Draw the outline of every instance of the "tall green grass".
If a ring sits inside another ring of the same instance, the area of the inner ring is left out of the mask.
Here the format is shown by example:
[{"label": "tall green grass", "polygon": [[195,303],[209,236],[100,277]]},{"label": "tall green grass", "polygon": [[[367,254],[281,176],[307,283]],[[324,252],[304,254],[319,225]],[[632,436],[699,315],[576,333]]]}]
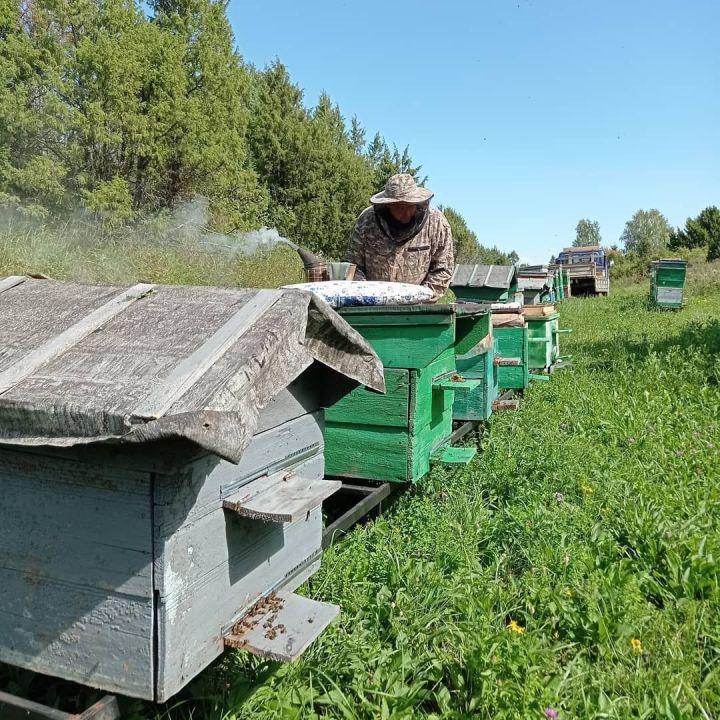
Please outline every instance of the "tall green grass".
[{"label": "tall green grass", "polygon": [[[720,359],[720,294],[716,286],[690,296],[687,308],[674,314],[646,309],[646,285],[617,291],[609,299],[571,300],[562,305],[562,325],[575,329],[564,349],[575,357],[575,368],[554,375],[550,383],[531,386],[518,413],[494,416],[477,460],[462,472],[435,471],[382,518],[355,531],[324,555],[322,571],[307,586],[309,595],[342,605],[342,618],[293,666],[282,666],[233,653],[184,691],[172,707],[153,716],[167,718],[543,718],[547,709],[555,709],[561,718],[715,718],[720,707],[720,580],[717,559],[720,552]],[[154,714],[145,706],[135,708],[135,718]]]},{"label": "tall green grass", "polygon": [[302,281],[302,264],[295,251],[282,244],[269,251],[247,255],[223,249],[221,245],[197,232],[189,237],[160,228],[123,233],[109,233],[97,224],[82,225],[76,223],[63,226],[18,226],[0,223],[0,276],[39,273],[61,280],[72,280],[91,283],[135,283],[141,281],[169,284],[186,284],[252,287],[277,287],[284,284]]},{"label": "tall green grass", "polygon": [[[675,313],[647,309],[647,284],[614,289],[610,298],[568,300],[561,307],[562,325],[575,329],[562,350],[574,356],[574,367],[528,389],[519,411],[493,417],[476,460],[460,473],[437,470],[401,498],[387,515],[350,533],[345,541],[326,552],[321,570],[304,589],[309,595],[341,605],[342,617],[292,667],[261,661],[241,652],[227,654],[164,708],[125,699],[123,717],[183,720],[271,718],[542,718],[550,708],[564,718],[716,718],[720,704],[720,488],[720,294],[713,265],[691,269],[687,308]],[[94,281],[210,282],[216,284],[272,285],[298,278],[301,268],[289,251],[248,260],[163,244],[83,243],[77,238],[47,240],[0,235],[0,273],[39,272]],[[14,672],[2,686],[25,693],[36,680]]]}]

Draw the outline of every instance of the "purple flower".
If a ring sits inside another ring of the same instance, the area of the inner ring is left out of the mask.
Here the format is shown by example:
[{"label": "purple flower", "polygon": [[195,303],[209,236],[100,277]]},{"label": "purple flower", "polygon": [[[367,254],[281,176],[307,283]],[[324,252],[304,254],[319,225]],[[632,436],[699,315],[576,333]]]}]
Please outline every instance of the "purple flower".
[{"label": "purple flower", "polygon": [[545,717],[550,719],[553,720],[557,720],[558,716],[558,711],[553,708],[545,708],[544,713]]},{"label": "purple flower", "polygon": [[564,500],[564,495],[560,492],[556,492],[555,494],[555,498],[558,503],[562,503]]}]

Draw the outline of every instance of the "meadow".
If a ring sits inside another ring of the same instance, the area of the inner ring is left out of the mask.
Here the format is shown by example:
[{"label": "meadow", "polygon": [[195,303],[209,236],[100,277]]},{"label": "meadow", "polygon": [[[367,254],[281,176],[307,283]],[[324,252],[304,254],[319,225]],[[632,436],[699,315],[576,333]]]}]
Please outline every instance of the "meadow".
[{"label": "meadow", "polygon": [[[720,266],[693,264],[686,308],[679,312],[660,312],[646,307],[647,283],[614,288],[609,298],[567,300],[561,307],[562,327],[573,329],[562,350],[573,355],[573,367],[554,374],[550,383],[534,383],[524,396],[519,412],[495,415],[483,435],[481,453],[462,471],[436,470],[405,494],[378,520],[358,527],[325,553],[321,570],[302,590],[309,595],[342,606],[341,618],[293,666],[283,666],[238,652],[228,653],[164,708],[128,700],[122,703],[127,720],[243,720],[251,718],[520,718],[717,718],[720,705],[720,353]],[[44,244],[20,243],[8,234],[0,237],[0,274],[34,271],[64,277],[111,281],[213,282],[217,284],[280,284],[300,272],[296,259],[281,248],[272,257],[227,259],[201,252],[183,260],[181,248],[106,244],[86,252],[70,242],[49,252]],[[0,687],[23,693],[36,681],[27,674],[0,670]]]}]

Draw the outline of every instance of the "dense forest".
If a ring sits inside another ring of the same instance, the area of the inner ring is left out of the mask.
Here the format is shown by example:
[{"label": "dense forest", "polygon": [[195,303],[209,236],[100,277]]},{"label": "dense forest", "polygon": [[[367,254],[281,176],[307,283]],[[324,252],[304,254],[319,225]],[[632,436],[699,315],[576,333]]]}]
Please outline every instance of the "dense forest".
[{"label": "dense forest", "polygon": [[[198,195],[209,199],[209,228],[226,233],[274,227],[284,236],[335,257],[343,252],[353,220],[391,173],[410,172],[422,183],[426,180],[408,150],[387,143],[380,132],[369,137],[357,117],[347,121],[329,96],[323,94],[312,107],[279,60],[261,71],[245,61],[237,50],[222,0],[19,0],[0,0],[0,205],[17,215],[51,222],[81,212],[96,219],[105,233],[159,217]],[[509,257],[493,248],[483,248],[458,211],[444,208],[454,230],[458,258],[490,262],[505,262]]]}]

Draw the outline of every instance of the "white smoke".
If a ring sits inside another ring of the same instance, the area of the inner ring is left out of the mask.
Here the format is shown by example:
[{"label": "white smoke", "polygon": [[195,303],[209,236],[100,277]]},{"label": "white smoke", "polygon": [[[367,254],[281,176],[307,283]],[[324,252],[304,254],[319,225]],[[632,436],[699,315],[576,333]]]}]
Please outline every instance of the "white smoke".
[{"label": "white smoke", "polygon": [[248,256],[260,252],[268,252],[279,244],[286,244],[297,251],[297,245],[288,239],[281,236],[276,229],[265,227],[249,232],[234,232],[229,234],[219,233],[208,228],[209,218],[209,200],[200,195],[172,210],[166,230],[168,238],[187,244],[199,244],[212,251],[226,252],[232,256],[243,255]]}]

